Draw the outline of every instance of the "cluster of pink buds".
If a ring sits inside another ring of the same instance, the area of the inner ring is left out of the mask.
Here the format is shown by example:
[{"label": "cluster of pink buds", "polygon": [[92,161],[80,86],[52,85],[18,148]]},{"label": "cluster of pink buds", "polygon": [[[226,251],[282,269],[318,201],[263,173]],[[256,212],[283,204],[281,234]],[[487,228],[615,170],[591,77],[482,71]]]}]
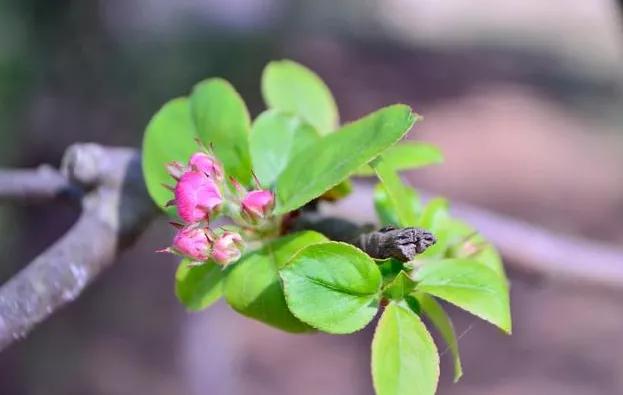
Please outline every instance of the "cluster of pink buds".
[{"label": "cluster of pink buds", "polygon": [[156,252],[166,252],[186,257],[191,260],[191,265],[199,265],[211,258],[218,264],[224,266],[240,258],[243,245],[242,237],[238,233],[225,231],[221,235],[217,236],[207,227],[202,227],[197,224],[193,224],[185,226],[177,223],[172,223],[178,230],[173,239],[172,246]]},{"label": "cluster of pink buds", "polygon": [[248,192],[235,180],[230,181],[235,190],[232,194],[226,182],[222,165],[211,153],[197,152],[190,157],[187,165],[177,162],[167,163],[167,170],[176,182],[175,187],[167,187],[174,192],[174,199],[166,204],[175,207],[184,224],[173,223],[177,230],[170,247],[158,251],[171,253],[189,258],[192,265],[199,265],[210,259],[220,265],[225,266],[239,259],[244,244],[241,235],[233,231],[224,231],[214,232],[208,227],[210,219],[221,213],[242,219],[245,228],[254,226],[270,215],[274,202],[274,197],[271,191],[258,189]]}]

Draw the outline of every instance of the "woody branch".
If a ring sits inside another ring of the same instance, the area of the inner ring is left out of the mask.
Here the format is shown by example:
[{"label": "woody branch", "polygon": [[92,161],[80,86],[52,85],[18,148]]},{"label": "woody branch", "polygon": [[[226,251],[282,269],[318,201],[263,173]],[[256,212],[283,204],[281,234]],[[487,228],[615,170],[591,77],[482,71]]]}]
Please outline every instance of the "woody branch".
[{"label": "woody branch", "polygon": [[[0,287],[0,350],[25,335],[61,307],[74,300],[100,273],[114,262],[117,255],[138,236],[157,212],[147,193],[142,176],[139,151],[131,148],[114,148],[91,144],[77,144],[67,149],[60,172],[47,166],[32,170],[0,170],[0,201],[27,201],[52,199],[60,197],[80,197],[82,212],[76,223],[56,242]],[[512,267],[546,276],[623,288],[623,250],[605,244],[556,234],[523,222],[459,203],[453,203],[454,215],[467,220],[486,235],[501,251]],[[330,238],[350,241],[371,252],[378,251],[381,242],[398,247],[391,253],[412,254],[431,240],[427,234],[402,228],[396,232],[385,230],[367,233],[364,244],[355,238],[365,232],[361,226],[335,217],[357,218],[362,221],[374,221],[371,206],[371,185],[360,183],[357,191],[346,201],[305,215],[303,227],[317,229],[326,233]]]}]

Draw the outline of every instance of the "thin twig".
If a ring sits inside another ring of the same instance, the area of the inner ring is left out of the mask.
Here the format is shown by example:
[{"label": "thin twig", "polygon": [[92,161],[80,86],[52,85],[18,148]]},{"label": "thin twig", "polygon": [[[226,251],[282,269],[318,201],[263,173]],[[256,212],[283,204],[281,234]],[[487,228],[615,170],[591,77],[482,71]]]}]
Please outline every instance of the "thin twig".
[{"label": "thin twig", "polygon": [[37,201],[44,201],[66,196],[71,195],[76,195],[78,191],[59,171],[48,165],[42,165],[35,169],[0,169],[0,203],[4,201],[30,202]]}]

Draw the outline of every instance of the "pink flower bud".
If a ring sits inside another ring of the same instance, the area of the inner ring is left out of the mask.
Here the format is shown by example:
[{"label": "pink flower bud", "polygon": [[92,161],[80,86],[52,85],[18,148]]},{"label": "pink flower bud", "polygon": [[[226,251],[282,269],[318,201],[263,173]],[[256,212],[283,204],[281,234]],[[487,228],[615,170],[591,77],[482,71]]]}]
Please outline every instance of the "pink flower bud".
[{"label": "pink flower bud", "polygon": [[168,252],[186,257],[195,262],[201,262],[207,260],[210,256],[211,246],[211,242],[207,234],[206,229],[199,228],[194,225],[179,228],[173,239],[172,246],[157,252]]},{"label": "pink flower bud", "polygon": [[168,172],[175,180],[179,180],[179,179],[186,171],[186,167],[182,164],[180,162],[174,161],[166,164],[166,168]]},{"label": "pink flower bud", "polygon": [[217,264],[226,265],[239,259],[241,255],[241,248],[243,244],[242,238],[238,233],[226,231],[214,241],[212,253],[212,258]]},{"label": "pink flower bud", "polygon": [[218,181],[222,180],[223,176],[223,172],[222,167],[219,161],[213,156],[203,152],[197,152],[191,156],[189,161],[189,165],[192,170],[202,172],[214,179]]},{"label": "pink flower bud", "polygon": [[263,218],[272,210],[274,202],[274,197],[271,191],[265,190],[256,190],[248,193],[242,201],[241,204],[241,212],[245,218],[249,219],[252,221],[256,221],[261,218]]},{"label": "pink flower bud", "polygon": [[223,201],[223,197],[216,182],[203,173],[195,171],[188,171],[181,176],[175,188],[175,202],[180,217],[188,223],[206,220],[219,208]]}]

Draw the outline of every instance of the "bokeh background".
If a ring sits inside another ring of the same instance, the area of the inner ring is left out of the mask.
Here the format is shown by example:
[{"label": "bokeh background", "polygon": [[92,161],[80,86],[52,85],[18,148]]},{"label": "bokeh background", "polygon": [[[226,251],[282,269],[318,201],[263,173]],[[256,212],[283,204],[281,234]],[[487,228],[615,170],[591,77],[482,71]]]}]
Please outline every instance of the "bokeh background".
[{"label": "bokeh background", "polygon": [[[0,0],[0,166],[31,167],[45,162],[57,165],[67,145],[85,141],[138,147],[150,116],[168,99],[188,93],[193,84],[209,75],[228,78],[243,95],[254,115],[263,110],[258,81],[265,62],[287,56],[315,69],[333,90],[345,122],[384,105],[399,102],[408,103],[426,119],[415,127],[410,137],[438,144],[446,154],[446,164],[407,175],[414,186],[527,220],[553,231],[623,245],[623,49],[622,4],[613,0],[443,0],[150,0]],[[205,312],[188,314],[172,293],[176,260],[152,252],[167,243],[171,233],[161,219],[75,302],[41,325],[26,339],[0,354],[0,393],[9,395],[62,394],[255,394],[373,394],[368,364],[371,327],[353,336],[289,335],[240,317],[222,302]],[[542,278],[513,270],[510,262],[514,332],[512,338],[456,309],[451,309],[459,334],[466,376],[457,384],[451,384],[451,360],[444,352],[439,394],[548,394],[623,394],[623,293],[615,290]],[[66,230],[79,213],[74,206],[54,203],[40,206],[0,206],[0,282],[4,282]]]}]

